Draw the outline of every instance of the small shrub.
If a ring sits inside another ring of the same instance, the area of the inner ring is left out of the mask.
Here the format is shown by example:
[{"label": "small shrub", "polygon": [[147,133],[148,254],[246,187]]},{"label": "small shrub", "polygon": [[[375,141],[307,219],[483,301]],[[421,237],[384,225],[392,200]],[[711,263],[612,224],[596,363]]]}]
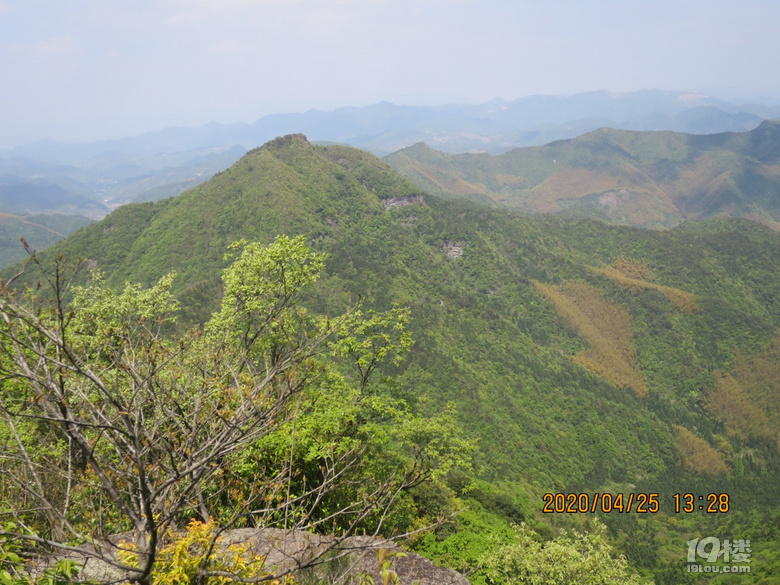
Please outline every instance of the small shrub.
[{"label": "small shrub", "polygon": [[[246,544],[234,544],[224,547],[219,544],[221,537],[217,536],[215,525],[192,520],[184,533],[176,534],[172,542],[158,550],[153,572],[153,580],[156,585],[184,585],[192,583],[211,585],[224,585],[245,580],[255,580],[273,575],[265,569],[265,557],[251,552]],[[122,562],[137,566],[137,555],[132,544],[124,543],[125,549],[119,555]],[[281,579],[273,579],[266,582],[270,585],[290,585],[295,582],[288,576]],[[232,577],[218,575],[213,573],[229,573]]]}]

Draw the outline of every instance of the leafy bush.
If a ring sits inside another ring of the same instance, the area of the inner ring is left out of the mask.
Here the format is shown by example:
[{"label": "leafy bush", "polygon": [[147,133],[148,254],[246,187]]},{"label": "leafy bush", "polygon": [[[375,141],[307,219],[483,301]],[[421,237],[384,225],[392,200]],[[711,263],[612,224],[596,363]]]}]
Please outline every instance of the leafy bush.
[{"label": "leafy bush", "polygon": [[[269,585],[290,585],[295,582],[290,575],[277,579],[272,578],[272,573],[265,570],[265,557],[251,552],[248,546],[243,544],[233,544],[226,546],[220,545],[221,538],[214,524],[192,520],[183,533],[173,533],[169,534],[170,542],[159,549],[152,574],[155,585],[225,585],[243,580],[262,580]],[[138,556],[134,544],[125,542],[119,545],[125,548],[118,553],[120,560],[132,566],[138,566]]]},{"label": "leafy bush", "polygon": [[482,565],[490,584],[562,585],[576,583],[580,585],[599,585],[608,583],[639,584],[639,576],[630,573],[625,557],[614,558],[611,548],[606,539],[606,526],[597,522],[591,532],[583,533],[573,530],[547,542],[542,542],[538,535],[523,524],[515,527],[517,538],[515,543],[502,545],[497,542],[495,548],[483,556]]}]

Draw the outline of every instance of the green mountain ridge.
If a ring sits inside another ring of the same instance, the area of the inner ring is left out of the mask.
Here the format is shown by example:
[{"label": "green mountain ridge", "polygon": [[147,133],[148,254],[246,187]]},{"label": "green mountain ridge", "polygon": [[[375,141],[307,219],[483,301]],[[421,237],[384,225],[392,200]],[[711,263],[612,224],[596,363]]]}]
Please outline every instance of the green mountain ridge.
[{"label": "green mountain ridge", "polygon": [[[268,142],[204,184],[169,200],[123,206],[99,222],[82,228],[41,255],[88,259],[116,287],[127,281],[150,284],[172,270],[178,274],[173,286],[189,320],[205,320],[216,307],[226,245],[239,238],[269,243],[277,234],[304,235],[316,250],[329,253],[325,274],[306,303],[315,313],[336,314],[360,295],[369,308],[410,307],[414,349],[405,364],[391,370],[398,386],[418,409],[437,409],[454,401],[464,428],[479,441],[474,481],[451,477],[451,489],[469,503],[470,512],[418,545],[423,552],[450,566],[473,563],[489,542],[486,536],[526,517],[541,526],[581,523],[577,515],[541,515],[543,492],[635,491],[662,494],[661,514],[604,514],[604,520],[633,565],[659,581],[665,564],[685,557],[685,541],[703,530],[753,531],[758,570],[769,571],[780,559],[771,556],[780,536],[778,440],[771,432],[780,425],[780,343],[780,234],[749,220],[717,218],[661,232],[544,215],[528,216],[428,195],[371,154],[341,146],[313,146],[300,134]],[[682,491],[731,494],[734,514],[717,516],[674,514],[670,494]],[[721,142],[741,141],[768,165],[778,163],[771,147],[775,127],[763,134],[720,137]],[[557,143],[540,152],[574,160],[579,152],[571,143]],[[588,137],[612,152],[622,147],[607,131]],[[671,134],[668,151],[681,146]],[[431,160],[446,156],[424,149]],[[492,158],[469,157],[493,165]]]},{"label": "green mountain ridge", "polygon": [[499,207],[528,212],[556,213],[568,217],[593,217],[615,224],[668,229],[688,219],[699,220],[718,215],[743,216],[763,222],[777,229],[780,222],[780,122],[766,121],[752,131],[706,135],[694,135],[669,132],[638,132],[605,128],[568,140],[557,141],[543,146],[518,148],[500,155],[478,154],[453,155],[437,152],[420,143],[385,157],[386,161],[403,175],[428,192],[446,197],[466,198]]},{"label": "green mountain ridge", "polygon": [[7,266],[25,258],[26,253],[20,244],[20,238],[24,237],[31,249],[44,249],[94,220],[81,216],[69,216],[58,214],[19,215],[7,213],[0,213],[0,266]]}]

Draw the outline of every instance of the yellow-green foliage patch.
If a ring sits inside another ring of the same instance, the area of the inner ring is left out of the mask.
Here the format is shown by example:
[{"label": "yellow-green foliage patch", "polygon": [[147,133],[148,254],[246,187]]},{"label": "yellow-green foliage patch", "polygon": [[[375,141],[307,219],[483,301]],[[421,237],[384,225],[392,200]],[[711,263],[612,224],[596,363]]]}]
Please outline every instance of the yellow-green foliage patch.
[{"label": "yellow-green foliage patch", "polygon": [[578,334],[589,343],[589,349],[573,357],[573,361],[605,379],[616,387],[631,387],[640,397],[646,397],[648,390],[638,366],[636,352],[632,344],[632,333],[630,316],[624,308],[610,301],[597,289],[587,284],[579,282],[570,282],[555,286],[534,281],[535,286],[555,307],[561,318],[577,330]]},{"label": "yellow-green foliage patch", "polygon": [[630,163],[625,162],[620,165],[620,174],[618,179],[618,183],[621,188],[639,192],[649,193],[661,200],[665,202],[669,202],[670,198],[666,190],[660,185],[658,181],[642,168]]},{"label": "yellow-green foliage patch", "polygon": [[716,388],[706,397],[705,404],[707,410],[719,417],[725,424],[729,434],[738,436],[743,439],[759,436],[766,436],[770,430],[768,417],[754,404],[749,391],[730,374],[723,372],[716,372]]},{"label": "yellow-green foliage patch", "polygon": [[716,372],[717,378],[716,386],[707,396],[704,403],[707,410],[721,419],[726,426],[728,432],[745,440],[751,437],[762,437],[777,441],[780,449],[780,333],[778,333],[769,347],[750,360],[739,354],[732,374],[720,371]]},{"label": "yellow-green foliage patch", "polygon": [[526,178],[520,175],[512,174],[499,173],[495,175],[496,182],[502,187],[519,187],[523,185],[528,182]]},{"label": "yellow-green foliage patch", "polygon": [[[226,546],[220,544],[222,539],[217,533],[217,529],[212,523],[202,523],[192,519],[184,532],[172,534],[170,540],[158,552],[153,574],[154,582],[161,585],[184,585],[192,583],[202,583],[206,585],[227,585],[245,580],[261,581],[270,585],[291,585],[296,582],[289,576],[279,579],[274,577],[265,567],[265,556],[252,552],[247,544],[233,544]],[[134,544],[123,542],[119,552],[120,560],[131,565],[138,565]]]},{"label": "yellow-green foliage patch", "polygon": [[729,469],[721,455],[705,441],[684,427],[678,425],[674,425],[677,432],[677,443],[678,449],[683,458],[683,464],[688,471],[698,474],[719,475],[728,473]]},{"label": "yellow-green foliage patch", "polygon": [[679,289],[648,282],[651,277],[650,268],[638,261],[627,257],[620,257],[611,265],[596,268],[592,268],[593,271],[606,277],[634,292],[647,289],[656,290],[662,294],[682,312],[691,314],[701,310],[692,293]]},{"label": "yellow-green foliage patch", "polygon": [[[603,193],[614,190],[626,190],[636,194],[648,194],[653,197],[649,199],[650,207],[659,205],[668,211],[674,210],[669,196],[654,179],[641,169],[629,164],[622,164],[618,173],[614,173],[608,168],[599,168],[592,170],[579,167],[563,167],[531,190],[527,203],[532,210],[542,212],[554,212],[559,210],[558,201],[577,199],[596,193]],[[644,213],[652,215],[651,210],[644,211],[649,202],[642,202],[639,209],[634,211],[638,221]]]},{"label": "yellow-green foliage patch", "polygon": [[598,193],[612,189],[622,188],[617,180],[608,169],[599,169],[592,171],[583,168],[567,167],[554,174],[532,189],[526,203],[532,210],[540,212],[553,212],[559,210],[557,201],[561,199],[578,199],[592,193]]},{"label": "yellow-green foliage patch", "polygon": [[686,197],[696,193],[707,192],[715,188],[724,178],[724,169],[715,163],[711,157],[707,155],[703,155],[681,168],[678,176],[675,181],[671,185],[671,192],[678,197]]}]

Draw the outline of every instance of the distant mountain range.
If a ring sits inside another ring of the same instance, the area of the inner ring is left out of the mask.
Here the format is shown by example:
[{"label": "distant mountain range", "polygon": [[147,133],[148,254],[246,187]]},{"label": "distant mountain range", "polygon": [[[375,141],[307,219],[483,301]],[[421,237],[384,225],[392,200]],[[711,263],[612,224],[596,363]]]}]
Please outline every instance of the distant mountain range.
[{"label": "distant mountain range", "polygon": [[533,213],[552,213],[572,217],[594,217],[615,224],[668,229],[688,219],[704,219],[716,215],[745,216],[780,230],[780,122],[766,121],[750,132],[734,132],[706,135],[602,129],[572,139],[557,141],[544,146],[518,148],[496,156],[488,154],[446,154],[421,143],[394,153],[384,160],[426,192],[446,197],[466,198],[495,206]]},{"label": "distant mountain range", "polygon": [[722,100],[697,92],[673,92],[657,90],[642,90],[628,93],[601,91],[564,96],[530,96],[510,101],[499,99],[476,105],[406,106],[383,102],[363,107],[344,107],[329,111],[311,110],[307,112],[266,115],[251,124],[242,123],[226,124],[211,123],[197,128],[173,127],[126,138],[86,143],[39,142],[0,152],[1,157],[31,159],[53,165],[82,165],[88,160],[99,159],[109,153],[130,157],[138,168],[168,166],[181,163],[186,154],[240,145],[247,149],[259,146],[277,136],[292,133],[303,133],[311,140],[345,143],[382,156],[421,141],[437,149],[453,153],[473,151],[499,153],[518,146],[541,145],[558,139],[571,138],[602,127],[636,130],[669,130],[696,134],[750,130],[763,120],[780,117],[780,104],[741,104]]},{"label": "distant mountain range", "polygon": [[[645,90],[630,93],[594,92],[565,96],[532,96],[511,101],[497,100],[477,105],[401,106],[385,102],[367,106],[264,116],[252,124],[209,124],[196,128],[176,127],[126,138],[86,143],[38,142],[0,151],[0,212],[21,215],[65,214],[99,219],[121,204],[171,197],[202,182],[236,162],[246,151],[282,134],[303,133],[312,141],[344,143],[384,156],[420,142],[439,151],[451,153],[482,152],[497,154],[519,147],[546,144],[553,141],[572,138],[602,127],[640,131],[666,130],[698,134],[747,131],[755,128],[765,119],[780,118],[780,105],[744,104],[717,99],[701,93]],[[672,225],[681,217],[670,220],[674,210],[669,208],[656,220],[643,218],[642,224]],[[600,214],[612,222],[615,214]]]}]

